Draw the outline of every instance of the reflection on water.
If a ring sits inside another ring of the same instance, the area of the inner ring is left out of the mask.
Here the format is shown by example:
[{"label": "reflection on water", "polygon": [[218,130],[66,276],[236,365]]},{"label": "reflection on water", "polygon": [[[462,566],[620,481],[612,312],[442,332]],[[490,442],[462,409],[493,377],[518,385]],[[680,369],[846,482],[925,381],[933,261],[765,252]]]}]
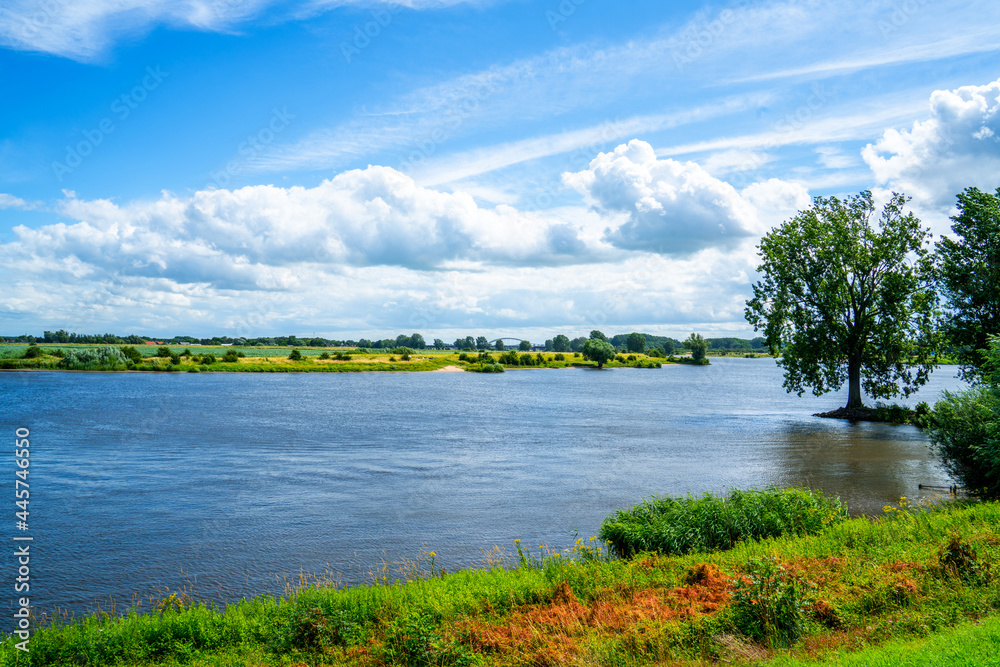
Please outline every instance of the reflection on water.
[{"label": "reflection on water", "polygon": [[946,485],[936,461],[925,446],[926,440],[920,430],[912,426],[895,427],[883,424],[860,423],[826,431],[798,426],[790,427],[782,433],[776,447],[775,465],[781,471],[780,479],[805,482],[814,487],[849,500],[852,513],[876,513],[888,502],[896,502],[902,495],[911,498],[928,495],[927,491],[918,491],[914,484]]},{"label": "reflection on water", "polygon": [[[433,549],[446,568],[480,561],[483,549],[522,540],[557,547],[572,544],[571,532],[592,536],[609,512],[655,494],[722,492],[731,487],[806,484],[840,495],[856,511],[873,511],[903,495],[916,498],[918,483],[946,485],[950,482],[917,429],[819,419],[810,415],[844,403],[845,396],[789,397],[781,387],[781,372],[771,360],[718,359],[711,366],[597,372],[529,370],[499,374],[0,374],[0,405],[7,431],[26,425],[32,432],[32,529],[37,559],[37,603],[80,609],[95,601],[197,581],[197,593],[220,600],[276,589],[274,574],[332,570],[354,583],[380,558],[414,557],[422,548]],[[960,387],[950,372],[939,372],[915,400],[933,401],[942,389]]]}]

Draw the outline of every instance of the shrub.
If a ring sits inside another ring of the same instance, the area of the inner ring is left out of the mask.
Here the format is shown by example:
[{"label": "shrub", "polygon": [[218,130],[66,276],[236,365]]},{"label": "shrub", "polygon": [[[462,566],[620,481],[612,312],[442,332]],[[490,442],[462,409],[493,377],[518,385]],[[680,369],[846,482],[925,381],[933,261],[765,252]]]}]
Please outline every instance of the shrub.
[{"label": "shrub", "polygon": [[402,353],[399,360],[403,361],[410,361],[411,357],[409,353]]},{"label": "shrub", "polygon": [[409,355],[414,354],[414,350],[408,347],[398,347],[391,350],[391,353],[395,355]]},{"label": "shrub", "polygon": [[181,360],[180,356],[176,354],[172,354],[169,359],[170,359],[170,364],[174,366],[180,365],[181,364]]},{"label": "shrub", "polygon": [[289,354],[288,359],[296,361],[303,359],[301,352],[297,349],[293,349],[291,353]]},{"label": "shrub", "polygon": [[185,348],[183,352],[179,355],[182,357],[192,357],[193,355],[190,349],[191,348]]},{"label": "shrub", "polygon": [[22,358],[24,359],[41,358],[45,353],[43,349],[36,345],[30,345],[25,351]]},{"label": "shrub", "polygon": [[944,397],[924,419],[930,439],[946,467],[974,495],[989,499],[1000,498],[1000,337],[991,337],[991,349],[986,354],[987,359],[985,383],[957,393],[945,392]]},{"label": "shrub", "polygon": [[71,370],[117,370],[127,368],[128,360],[119,348],[110,346],[96,348],[74,349],[67,352],[63,359],[59,362],[61,366]]},{"label": "shrub", "polygon": [[732,490],[726,499],[706,494],[701,497],[654,497],[632,508],[618,511],[605,520],[598,535],[603,540],[610,541],[612,549],[620,555],[627,556],[646,551],[667,554],[679,554],[716,549],[729,549],[741,540],[766,538],[786,534],[798,535],[816,533],[828,524],[847,518],[847,509],[838,498],[831,498],[810,490],[768,487],[764,489]]},{"label": "shrub", "polygon": [[319,355],[319,359],[322,360],[327,360],[331,359],[331,355],[327,352],[324,352]]},{"label": "shrub", "polygon": [[458,357],[459,361],[467,362],[470,362],[471,360],[468,354],[464,352],[461,352]]},{"label": "shrub", "polygon": [[556,353],[554,356],[554,360],[557,361],[564,361],[566,356],[562,353]]},{"label": "shrub", "polygon": [[162,358],[169,358],[172,354],[171,349],[167,346],[162,346],[158,348],[155,356]]},{"label": "shrub", "polygon": [[519,365],[526,366],[533,366],[535,363],[534,358],[531,354],[525,353],[520,355],[519,360]]},{"label": "shrub", "polygon": [[746,568],[746,577],[737,581],[732,592],[732,609],[734,626],[743,634],[769,647],[788,647],[795,643],[802,635],[806,584],[790,576],[773,558],[751,559]]},{"label": "shrub", "polygon": [[666,356],[663,350],[656,348],[652,348],[647,353],[649,357],[656,358],[661,358]]},{"label": "shrub", "polygon": [[209,353],[204,355],[201,359],[201,363],[206,366],[216,363],[217,360],[214,354]]},{"label": "shrub", "polygon": [[520,361],[519,356],[516,351],[511,350],[503,353],[499,356],[498,362],[506,366],[516,366],[520,365]]},{"label": "shrub", "polygon": [[335,353],[335,359],[339,361],[350,361],[352,357],[350,353],[340,351]]},{"label": "shrub", "polygon": [[505,372],[504,366],[500,364],[488,363],[483,365],[479,372],[486,373],[501,373]]},{"label": "shrub", "polygon": [[238,362],[239,356],[237,350],[229,349],[223,357],[222,361],[226,363],[234,363]]},{"label": "shrub", "polygon": [[126,346],[121,348],[121,352],[127,359],[136,364],[143,362],[143,357],[141,353],[133,346]]}]

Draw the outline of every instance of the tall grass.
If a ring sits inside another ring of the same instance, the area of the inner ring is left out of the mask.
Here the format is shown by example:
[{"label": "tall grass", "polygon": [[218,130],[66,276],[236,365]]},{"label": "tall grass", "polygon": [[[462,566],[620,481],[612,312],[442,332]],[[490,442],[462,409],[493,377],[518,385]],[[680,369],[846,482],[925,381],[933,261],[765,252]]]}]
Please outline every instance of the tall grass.
[{"label": "tall grass", "polygon": [[656,552],[664,554],[678,554],[731,548],[741,540],[816,533],[829,524],[847,518],[847,508],[840,501],[806,489],[780,489],[769,487],[764,489],[732,490],[727,498],[721,498],[707,493],[700,497],[654,497],[632,508],[620,510],[604,521],[599,534],[601,539],[609,541],[616,554],[627,556],[640,552]]}]

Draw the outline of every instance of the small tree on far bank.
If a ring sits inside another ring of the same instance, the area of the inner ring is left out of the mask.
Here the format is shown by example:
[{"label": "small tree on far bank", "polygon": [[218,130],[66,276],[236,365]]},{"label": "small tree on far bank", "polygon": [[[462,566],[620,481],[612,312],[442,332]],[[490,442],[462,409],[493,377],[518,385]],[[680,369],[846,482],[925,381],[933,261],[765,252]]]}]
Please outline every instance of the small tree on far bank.
[{"label": "small tree on far bank", "polygon": [[705,358],[710,345],[709,341],[703,338],[700,334],[692,333],[690,337],[682,343],[686,349],[690,351],[694,360],[699,361]]},{"label": "small tree on far bank", "polygon": [[589,339],[582,349],[583,358],[589,360],[598,362],[598,368],[603,368],[603,365],[615,357],[616,352],[614,347],[608,341],[597,339]]},{"label": "small tree on far bank", "polygon": [[645,351],[646,343],[645,336],[637,332],[633,332],[628,335],[626,341],[626,346],[628,351],[634,353],[640,353]]},{"label": "small tree on far bank", "polygon": [[890,398],[899,394],[908,395],[927,382],[938,350],[938,336],[935,330],[937,302],[928,250],[929,232],[912,213],[903,212],[907,197],[895,193],[878,214],[870,191],[844,199],[816,197],[813,205],[765,235],[759,246],[762,264],[757,268],[763,279],[753,285],[754,298],[747,302],[745,317],[757,330],[764,329],[766,344],[784,370],[784,387],[801,395],[808,386],[817,396],[848,384],[847,417],[863,407],[862,388],[873,398]]}]

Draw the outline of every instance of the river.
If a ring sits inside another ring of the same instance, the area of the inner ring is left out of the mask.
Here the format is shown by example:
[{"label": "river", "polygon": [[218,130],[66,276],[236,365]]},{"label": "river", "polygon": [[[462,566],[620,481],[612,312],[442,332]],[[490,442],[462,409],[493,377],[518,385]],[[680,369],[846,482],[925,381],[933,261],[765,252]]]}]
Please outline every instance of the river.
[{"label": "river", "polygon": [[[605,515],[654,494],[723,493],[730,487],[806,484],[841,496],[855,512],[872,512],[901,496],[919,497],[918,484],[951,484],[918,428],[818,419],[810,415],[845,403],[844,394],[800,398],[781,389],[781,371],[772,360],[721,359],[706,367],[669,366],[658,370],[521,370],[498,375],[431,373],[285,374],[0,373],[2,421],[11,438],[20,426],[31,430],[32,601],[42,610],[84,611],[114,601],[121,612],[131,598],[189,586],[200,597],[222,602],[257,593],[281,591],[274,576],[329,570],[348,583],[363,581],[371,565],[435,551],[437,564],[449,569],[482,561],[482,550],[522,542],[562,547],[595,534]],[[952,366],[934,372],[931,383],[908,402],[935,400],[943,389],[961,389]],[[14,537],[13,455],[2,483],[9,488],[10,535]]]}]

